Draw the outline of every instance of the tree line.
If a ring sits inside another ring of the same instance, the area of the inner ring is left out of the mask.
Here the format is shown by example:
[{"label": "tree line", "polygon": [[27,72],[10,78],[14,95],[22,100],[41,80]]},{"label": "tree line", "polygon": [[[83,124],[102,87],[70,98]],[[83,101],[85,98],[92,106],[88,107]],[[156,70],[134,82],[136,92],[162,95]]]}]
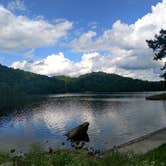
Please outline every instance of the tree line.
[{"label": "tree line", "polygon": [[63,76],[49,77],[19,70],[17,70],[0,65],[0,94],[1,96],[5,95],[12,96],[12,94],[52,94],[69,92],[71,93],[76,92],[74,93],[81,92],[123,92],[146,91],[160,91],[166,89],[163,81],[155,82],[145,81],[124,77],[114,74],[109,74],[101,72],[86,74],[76,78],[67,77]]}]

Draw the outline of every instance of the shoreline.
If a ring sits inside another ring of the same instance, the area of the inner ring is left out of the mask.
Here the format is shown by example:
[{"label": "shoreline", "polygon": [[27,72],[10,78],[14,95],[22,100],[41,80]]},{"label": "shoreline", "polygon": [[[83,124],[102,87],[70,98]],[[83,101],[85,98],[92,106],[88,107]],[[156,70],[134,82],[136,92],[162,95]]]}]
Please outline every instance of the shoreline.
[{"label": "shoreline", "polygon": [[[114,150],[116,150],[123,153],[131,153],[129,152],[136,154],[144,154],[154,149],[159,147],[160,145],[165,144],[166,144],[166,127],[164,127],[154,131],[147,134],[142,135],[142,136],[132,139],[127,142],[125,142],[119,145],[113,146],[113,147],[106,150],[98,150],[103,153],[108,152]],[[71,150],[71,148],[67,148],[59,149],[57,147],[57,150]],[[17,154],[16,150],[16,148],[14,153]],[[25,152],[21,151],[22,154],[25,154],[23,153]],[[81,150],[83,149],[85,148],[81,148]],[[2,151],[0,151],[0,152],[4,152]],[[17,153],[20,154],[20,152]],[[26,150],[25,153],[27,152]],[[53,149],[52,147],[51,149]],[[95,148],[94,150],[96,150]],[[56,151],[56,148],[55,149]],[[10,150],[9,151],[10,153]]]},{"label": "shoreline", "polygon": [[[32,149],[27,153],[21,156],[17,156],[13,154],[0,153],[0,166],[26,165],[45,165],[49,166],[54,165],[68,165],[72,164],[74,166],[80,165],[92,166],[90,165],[105,166],[112,165],[116,166],[131,165],[145,165],[152,165],[154,162],[157,165],[163,165],[166,161],[166,157],[165,153],[166,147],[166,133],[166,127],[158,130],[150,133],[139,138],[134,139],[128,142],[118,146],[117,147],[104,152],[95,156],[91,153],[80,150],[67,150],[49,149],[49,151],[43,151],[40,147],[36,146],[32,147]],[[144,146],[147,144],[149,146]],[[143,150],[142,152],[139,150]]]},{"label": "shoreline", "polygon": [[146,100],[166,100],[166,93],[160,93],[162,94],[158,94],[146,97]]},{"label": "shoreline", "polygon": [[126,143],[122,144],[118,146],[116,146],[116,148],[119,152],[126,153],[130,152],[136,154],[142,154],[147,153],[147,152],[156,148],[165,143],[166,143],[166,127],[160,129],[150,133],[142,136],[138,138],[132,140]]}]

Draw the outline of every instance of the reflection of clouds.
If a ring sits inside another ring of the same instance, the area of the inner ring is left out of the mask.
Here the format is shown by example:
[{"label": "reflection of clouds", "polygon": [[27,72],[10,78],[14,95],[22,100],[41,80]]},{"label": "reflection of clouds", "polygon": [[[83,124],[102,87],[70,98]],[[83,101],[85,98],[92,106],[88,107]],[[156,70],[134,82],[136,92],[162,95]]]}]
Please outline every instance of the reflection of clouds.
[{"label": "reflection of clouds", "polygon": [[[64,133],[86,121],[88,121],[90,124],[88,132],[90,139],[89,145],[101,149],[103,148],[106,149],[119,144],[126,142],[132,138],[141,136],[150,132],[166,126],[166,101],[150,101],[144,100],[144,95],[142,99],[135,97],[131,96],[131,99],[128,95],[122,94],[122,98],[115,98],[118,97],[114,94],[117,97],[105,99],[100,97],[86,96],[81,97],[77,96],[52,98],[45,102],[39,106],[28,109],[25,111],[15,113],[10,116],[5,118],[1,117],[0,120],[0,146],[17,145],[24,147],[30,143],[39,141],[40,142],[46,139],[53,145],[61,146],[61,140],[65,141]],[[26,144],[23,146],[21,145]]]},{"label": "reflection of clouds", "polygon": [[66,112],[54,110],[55,111],[46,110],[48,111],[44,111],[42,114],[43,121],[44,121],[47,126],[47,127],[50,131],[54,133],[58,131],[57,130],[64,133],[65,131],[66,124],[69,122],[72,117],[71,118],[71,114],[67,114]]},{"label": "reflection of clouds", "polygon": [[111,101],[113,102],[109,102],[109,106],[108,104],[107,107],[105,111],[102,115],[101,120],[103,124],[102,125],[103,128],[107,130],[103,132],[105,139],[108,139],[108,135],[109,136],[111,140],[111,137],[117,137],[119,135],[125,134],[127,131],[128,133],[129,123],[128,119],[124,116],[124,112],[119,109],[119,108],[123,107],[118,103],[120,102]]},{"label": "reflection of clouds", "polygon": [[31,115],[32,111],[31,113],[32,110],[30,109],[26,109],[28,110],[24,110],[21,112],[20,113],[18,112],[15,113],[13,117],[12,115],[12,121],[14,125],[14,127],[21,125],[21,126],[25,126],[29,123],[27,122],[30,122],[31,117],[32,113]]},{"label": "reflection of clouds", "polygon": [[[59,104],[49,105],[51,106],[48,105],[42,109],[46,111],[41,111],[41,115],[39,115],[38,119],[40,118],[45,123],[47,127],[52,133],[56,133],[60,132],[63,134],[67,132],[70,129],[86,121],[90,122],[89,132],[90,134],[96,136],[97,138],[100,134],[104,134],[104,137],[110,135],[120,133],[121,135],[122,129],[126,131],[128,127],[128,122],[126,118],[121,114],[124,114],[119,112],[118,113],[117,108],[122,106],[117,103],[118,102],[98,101],[94,101],[80,100],[74,101],[72,100],[67,102],[62,100]],[[107,133],[104,132],[102,133],[103,130],[107,131]]]},{"label": "reflection of clouds", "polygon": [[162,102],[158,101],[160,102],[145,101],[147,100],[141,101],[142,100],[137,100],[127,104],[127,103],[123,106],[122,104],[120,109],[119,107],[119,110],[123,111],[122,114],[122,115],[128,124],[128,126],[127,130],[128,130],[134,134],[132,135],[139,135],[144,134],[148,132],[151,132],[160,128],[164,127],[166,124],[166,115],[163,110],[163,107]]},{"label": "reflection of clouds", "polygon": [[118,131],[127,130],[128,128],[128,121],[125,116],[122,116],[117,110],[116,112],[116,108],[112,108],[114,109],[114,111],[112,110],[106,114],[106,115],[109,122],[110,120],[112,127],[111,126],[113,132],[114,130],[117,134]]},{"label": "reflection of clouds", "polygon": [[80,121],[83,122],[87,121],[88,122],[91,124],[95,121],[95,117],[92,111],[93,110],[88,109],[88,110],[81,111],[80,116]]},{"label": "reflection of clouds", "polygon": [[[44,122],[50,131],[54,133],[59,131],[63,133],[63,134],[66,133],[67,129],[71,128],[69,127],[74,127],[86,121],[88,121],[91,125],[94,121],[95,116],[94,116],[92,111],[89,107],[88,109],[84,107],[78,103],[70,103],[61,101],[63,102],[58,105],[59,106],[54,105],[54,107],[44,107],[45,111],[42,111],[41,113],[41,117]],[[70,100],[69,102],[71,102]]]}]

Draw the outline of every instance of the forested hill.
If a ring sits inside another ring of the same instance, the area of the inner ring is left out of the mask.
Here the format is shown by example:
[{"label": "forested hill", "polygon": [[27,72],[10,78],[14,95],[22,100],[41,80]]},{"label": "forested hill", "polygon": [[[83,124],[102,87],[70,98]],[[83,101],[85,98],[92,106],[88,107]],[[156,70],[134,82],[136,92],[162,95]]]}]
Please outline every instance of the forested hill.
[{"label": "forested hill", "polygon": [[166,90],[166,88],[164,84],[164,82],[151,82],[133,79],[132,78],[128,78],[113,74],[108,74],[101,72],[86,74],[76,78],[72,78],[63,76],[58,76],[50,78],[50,77],[45,76],[19,70],[17,68],[17,70],[0,65],[0,90],[1,94],[6,92],[6,91],[11,92],[9,91],[20,92],[30,94],[49,94],[54,93],[75,92],[75,93],[82,92],[119,92],[146,91],[157,91]]},{"label": "forested hill", "polygon": [[3,90],[4,94],[6,91],[9,92],[13,91],[19,93],[36,94],[40,94],[59,93],[64,92],[65,82],[61,80],[50,78],[49,77],[36,74],[17,69],[17,70],[0,65],[0,90],[1,94]]},{"label": "forested hill", "polygon": [[109,74],[102,72],[93,72],[93,73],[82,75],[81,76],[76,78],[72,78],[64,76],[58,76],[54,77],[54,78],[65,81],[66,89],[69,92],[126,92],[153,91],[161,91],[166,90],[166,86],[164,82],[165,81],[154,82],[146,81],[124,77],[114,74]]}]

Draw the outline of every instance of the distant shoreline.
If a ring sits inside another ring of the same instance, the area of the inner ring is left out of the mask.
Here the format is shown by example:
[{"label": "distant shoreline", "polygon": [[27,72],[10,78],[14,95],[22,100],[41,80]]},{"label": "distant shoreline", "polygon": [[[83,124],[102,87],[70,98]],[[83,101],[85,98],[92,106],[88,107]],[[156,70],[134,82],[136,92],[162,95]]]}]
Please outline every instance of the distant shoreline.
[{"label": "distant shoreline", "polygon": [[147,97],[145,98],[148,100],[166,100],[166,93],[162,93],[162,94],[155,95]]}]

